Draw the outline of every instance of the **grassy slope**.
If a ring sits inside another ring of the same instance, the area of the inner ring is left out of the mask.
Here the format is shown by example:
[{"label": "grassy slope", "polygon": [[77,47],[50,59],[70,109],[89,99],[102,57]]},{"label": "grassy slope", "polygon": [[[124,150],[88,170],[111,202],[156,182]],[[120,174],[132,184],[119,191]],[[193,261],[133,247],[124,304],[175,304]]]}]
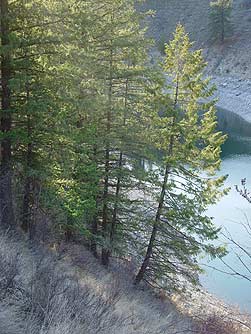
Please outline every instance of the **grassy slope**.
[{"label": "grassy slope", "polygon": [[180,315],[172,304],[157,297],[149,290],[144,291],[133,287],[131,277],[122,265],[115,264],[110,272],[99,265],[97,261],[82,246],[70,245],[69,252],[64,249],[60,253],[46,251],[41,247],[29,245],[16,237],[11,237],[7,235],[1,235],[0,241],[0,334],[7,334],[116,334],[128,334],[169,333],[188,332],[191,322],[185,317]]},{"label": "grassy slope", "polygon": [[[112,266],[107,271],[82,245],[72,244],[63,245],[58,249],[49,249],[42,245],[27,243],[18,235],[11,236],[0,231],[0,334],[7,334],[170,334],[188,333],[209,334],[232,334],[241,333],[240,326],[241,319],[226,306],[204,292],[197,293],[194,300],[188,295],[185,301],[180,299],[178,303],[179,309],[162,293],[158,294],[148,287],[135,288],[132,283],[133,275],[133,268],[130,262],[122,264],[119,260],[114,260]],[[246,333],[251,333],[249,325],[243,327]]]}]

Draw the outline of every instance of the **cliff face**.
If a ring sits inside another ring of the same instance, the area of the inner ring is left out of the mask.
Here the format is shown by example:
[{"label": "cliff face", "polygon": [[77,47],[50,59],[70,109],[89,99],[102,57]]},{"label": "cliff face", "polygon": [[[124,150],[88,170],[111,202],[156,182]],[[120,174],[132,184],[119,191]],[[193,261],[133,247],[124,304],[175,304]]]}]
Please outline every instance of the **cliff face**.
[{"label": "cliff face", "polygon": [[218,44],[213,44],[210,38],[210,22],[209,17],[210,5],[210,0],[145,0],[143,7],[145,10],[152,9],[155,11],[155,16],[148,21],[150,36],[154,37],[157,41],[161,39],[169,40],[178,22],[182,23],[186,28],[192,40],[195,41],[195,47],[204,49],[206,58],[209,63],[209,72],[219,75],[223,75],[232,76],[240,78],[251,78],[251,0],[233,0],[232,25],[233,23],[233,36],[227,40],[223,46]]}]

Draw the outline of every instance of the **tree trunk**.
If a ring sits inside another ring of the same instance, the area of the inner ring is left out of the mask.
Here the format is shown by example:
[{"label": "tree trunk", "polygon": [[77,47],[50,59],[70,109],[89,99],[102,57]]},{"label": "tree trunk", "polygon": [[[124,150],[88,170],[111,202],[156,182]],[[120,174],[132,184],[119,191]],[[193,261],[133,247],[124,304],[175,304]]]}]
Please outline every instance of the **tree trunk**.
[{"label": "tree trunk", "polygon": [[93,254],[96,258],[98,258],[97,245],[96,239],[95,239],[98,233],[98,225],[96,213],[92,220],[91,229],[92,236],[91,238],[90,249]]},{"label": "tree trunk", "polygon": [[[117,217],[118,209],[119,197],[121,189],[122,170],[123,162],[123,153],[121,150],[119,157],[118,174],[116,186],[115,196],[115,200],[113,212],[111,227],[110,232],[110,238],[111,250],[113,245],[116,231]],[[126,113],[128,101],[128,87],[129,81],[127,77],[125,85],[125,95],[124,108],[123,123],[123,127],[125,127],[126,123]]]},{"label": "tree trunk", "polygon": [[[32,212],[32,186],[33,180],[31,176],[30,175],[29,176],[32,165],[32,144],[31,140],[32,140],[31,136],[32,134],[31,117],[28,113],[27,118],[27,132],[28,142],[26,154],[26,163],[24,192],[22,209],[21,216],[21,227],[24,231],[25,233],[29,233],[29,236],[31,240],[33,236],[32,230],[33,232],[32,225],[32,216],[31,218]],[[30,96],[28,83],[26,89],[26,93],[27,103],[28,103]]]},{"label": "tree trunk", "polygon": [[114,238],[116,230],[117,219],[118,205],[120,192],[121,182],[121,172],[123,160],[123,152],[120,152],[119,165],[119,175],[117,179],[116,189],[115,196],[115,202],[113,212],[111,227],[110,232],[110,239],[111,249],[114,242]]},{"label": "tree trunk", "polygon": [[73,240],[73,228],[71,220],[68,218],[67,217],[67,221],[64,233],[66,243],[67,242],[69,242]]},{"label": "tree trunk", "polygon": [[[159,223],[163,208],[165,199],[165,192],[167,184],[170,171],[170,166],[166,165],[165,173],[164,178],[162,185],[161,193],[155,218],[150,239],[148,245],[147,251],[139,271],[135,278],[134,282],[136,285],[140,283],[144,277],[147,269],[149,266],[150,262],[153,252],[154,243],[156,239],[158,230]],[[175,91],[174,104],[173,103],[174,111],[177,107],[178,102],[179,86],[179,76],[177,76]],[[168,156],[171,156],[173,154],[174,140],[174,135],[171,135],[170,140],[168,151]],[[171,128],[175,125],[176,119],[176,115],[173,119],[172,123]]]},{"label": "tree trunk", "polygon": [[30,201],[31,193],[31,181],[29,177],[26,177],[24,189],[24,193],[22,209],[21,218],[21,227],[25,233],[28,233],[30,231],[31,227],[31,203],[30,205],[31,199]]},{"label": "tree trunk", "polygon": [[[107,243],[108,225],[108,196],[109,184],[108,186],[109,180],[109,174],[110,154],[110,149],[107,145],[106,151],[105,162],[105,176],[104,187],[103,198],[103,202],[102,225],[102,232],[103,238]],[[106,266],[109,264],[109,251],[107,245],[102,247],[102,251],[101,258],[102,264]]]},{"label": "tree trunk", "polygon": [[[29,237],[31,240],[34,236],[34,231],[35,233],[34,227],[32,221],[32,209],[33,203],[32,198],[33,180],[31,176],[27,175],[25,180],[24,191],[23,201],[21,217],[21,227],[25,233],[29,233]],[[31,161],[31,156],[32,152],[30,143],[29,145],[28,143],[28,148],[27,155],[28,165]],[[28,172],[29,174],[29,170],[28,168]]]},{"label": "tree trunk", "polygon": [[[97,245],[96,238],[98,234],[98,212],[98,194],[95,194],[96,211],[93,216],[90,228],[91,235],[92,234],[90,242],[90,249],[93,254],[96,258],[98,258]],[[94,144],[93,149],[93,159],[96,168],[98,167],[97,156],[97,146],[98,145]],[[96,188],[98,188],[98,181],[96,181],[95,184]]]},{"label": "tree trunk", "polygon": [[[110,161],[110,141],[111,123],[112,101],[112,96],[113,92],[112,85],[112,77],[113,55],[112,42],[111,40],[110,59],[110,65],[109,63],[110,71],[109,76],[108,99],[108,105],[106,119],[107,124],[106,127],[106,140],[105,163],[105,175],[104,182],[103,201],[102,224],[102,234],[103,238],[107,243],[108,237],[108,223],[109,225],[108,218],[108,203],[109,183]],[[109,263],[109,250],[106,244],[102,249],[101,260],[103,265],[107,266]]]},{"label": "tree trunk", "polygon": [[12,154],[11,147],[11,140],[9,135],[12,127],[11,106],[10,100],[11,96],[9,87],[9,83],[11,76],[11,58],[9,49],[10,45],[9,36],[8,0],[1,0],[0,4],[1,26],[1,45],[3,49],[3,53],[1,57],[1,108],[2,106],[1,115],[1,131],[5,138],[1,142],[0,188],[0,214],[1,224],[6,227],[9,227],[14,224],[14,217],[12,193],[12,177],[11,154]]},{"label": "tree trunk", "polygon": [[140,269],[135,279],[135,284],[139,284],[142,280],[143,279],[147,269],[149,266],[150,260],[153,253],[154,242],[155,242],[157,234],[158,226],[162,211],[164,203],[165,195],[165,191],[169,174],[170,169],[169,166],[166,166],[165,174],[164,179],[162,186],[161,194],[158,207],[155,218],[149,243],[148,246],[145,257],[142,264]]}]

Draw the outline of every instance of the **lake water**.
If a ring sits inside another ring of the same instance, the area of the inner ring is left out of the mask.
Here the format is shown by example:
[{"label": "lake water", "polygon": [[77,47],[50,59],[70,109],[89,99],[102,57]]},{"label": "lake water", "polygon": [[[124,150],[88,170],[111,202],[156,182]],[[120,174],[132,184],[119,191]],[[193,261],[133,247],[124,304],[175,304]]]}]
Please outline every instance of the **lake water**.
[{"label": "lake water", "polygon": [[[217,205],[213,206],[209,209],[210,216],[214,217],[217,225],[223,227],[223,231],[228,230],[232,237],[243,245],[251,246],[251,238],[241,224],[246,223],[247,219],[251,219],[251,204],[239,195],[235,189],[235,185],[240,185],[240,180],[247,177],[247,185],[251,191],[251,125],[239,117],[226,111],[219,111],[219,128],[230,135],[223,147],[222,158],[223,160],[220,174],[228,174],[229,176],[226,183],[231,189],[228,195],[223,198]],[[210,292],[218,296],[227,302],[238,306],[244,311],[251,311],[251,282],[246,280],[223,273],[208,267],[204,267],[207,273],[201,277],[201,281],[204,287]],[[251,278],[251,274],[244,266],[234,253],[235,249],[230,243],[229,248],[230,252],[223,260],[235,270],[247,275]],[[219,260],[215,260],[210,262],[203,260],[204,265],[205,264],[223,271],[231,272],[228,267]],[[251,260],[245,255],[240,259],[251,269]],[[222,236],[220,240],[226,243],[226,239]]]}]

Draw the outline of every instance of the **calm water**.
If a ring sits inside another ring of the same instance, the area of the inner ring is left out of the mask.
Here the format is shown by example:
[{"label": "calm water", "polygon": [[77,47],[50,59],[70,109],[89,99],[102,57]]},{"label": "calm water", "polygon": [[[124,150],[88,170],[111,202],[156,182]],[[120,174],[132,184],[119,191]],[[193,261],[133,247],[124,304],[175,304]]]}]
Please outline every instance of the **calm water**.
[{"label": "calm water", "polygon": [[[220,174],[229,175],[226,185],[231,187],[229,194],[222,199],[218,204],[209,209],[210,216],[214,217],[217,225],[223,227],[224,232],[226,228],[234,239],[238,240],[242,245],[247,245],[251,247],[251,236],[249,236],[241,224],[246,222],[247,218],[251,221],[251,205],[236,192],[235,185],[240,184],[240,180],[245,177],[247,178],[247,184],[251,190],[251,125],[238,117],[228,112],[220,111],[219,118],[220,128],[229,135],[229,138],[223,147],[223,151],[222,155],[223,161]],[[251,282],[225,274],[211,268],[205,267],[207,274],[201,277],[202,284],[207,288],[209,292],[213,293],[220,297],[227,302],[240,306],[242,310],[246,310],[251,311]],[[243,266],[234,253],[233,246],[229,245],[230,252],[224,259],[225,262],[236,270],[245,274],[251,276],[247,269]],[[224,271],[230,271],[220,260],[208,262],[203,259],[203,263]],[[248,265],[251,271],[251,260],[246,257],[241,258]],[[226,243],[226,240],[222,235],[221,240]]]}]

